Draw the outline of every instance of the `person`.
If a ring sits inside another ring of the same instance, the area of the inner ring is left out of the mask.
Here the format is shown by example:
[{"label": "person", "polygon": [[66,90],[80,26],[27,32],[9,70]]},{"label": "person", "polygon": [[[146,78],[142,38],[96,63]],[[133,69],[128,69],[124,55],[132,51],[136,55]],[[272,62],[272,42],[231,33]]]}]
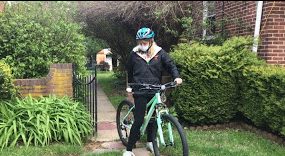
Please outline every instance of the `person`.
[{"label": "person", "polygon": [[[178,69],[169,56],[162,48],[158,46],[154,40],[155,33],[149,28],[143,27],[137,31],[136,38],[138,46],[134,47],[127,61],[126,66],[128,78],[128,83],[136,83],[157,84],[161,84],[162,74],[164,68],[172,77],[177,84],[181,84],[182,80],[179,75]],[[128,86],[126,90],[129,92],[133,91],[133,96],[135,105],[134,118],[134,122],[131,128],[128,143],[126,150],[123,154],[123,156],[134,156],[132,150],[140,137],[140,128],[143,123],[146,110],[146,105],[151,99],[155,94],[148,91],[139,91],[138,88]],[[147,141],[146,148],[152,152],[153,152],[153,148],[151,136],[152,136],[152,129],[154,122],[150,122],[147,127]]]}]

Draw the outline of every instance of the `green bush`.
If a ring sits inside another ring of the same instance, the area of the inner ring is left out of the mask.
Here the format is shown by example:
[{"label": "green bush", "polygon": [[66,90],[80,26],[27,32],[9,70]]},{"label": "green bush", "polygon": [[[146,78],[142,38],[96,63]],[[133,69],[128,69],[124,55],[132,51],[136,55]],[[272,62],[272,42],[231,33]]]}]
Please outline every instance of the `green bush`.
[{"label": "green bush", "polygon": [[232,119],[235,115],[237,111],[237,105],[239,100],[238,79],[239,74],[245,66],[256,64],[264,64],[264,61],[259,60],[249,49],[252,44],[250,37],[234,37],[227,41],[221,46],[208,46],[201,44],[195,43],[191,45],[187,44],[179,44],[170,55],[174,60],[180,71],[182,79],[184,79],[184,84],[173,92],[172,97],[179,116],[191,123],[198,124],[226,122]]},{"label": "green bush", "polygon": [[11,70],[10,68],[4,61],[0,60],[0,100],[6,100],[10,99],[14,96],[16,91],[13,83],[12,82],[12,78],[13,78],[11,74]]},{"label": "green bush", "polygon": [[12,74],[17,78],[33,78],[45,76],[48,72],[50,64],[57,63],[74,63],[78,65],[78,70],[82,73],[86,73],[85,65],[86,63],[85,55],[86,51],[86,47],[84,43],[85,38],[81,31],[81,26],[73,21],[72,20],[72,13],[68,9],[73,10],[66,5],[69,2],[51,2],[47,3],[43,2],[20,2],[15,4],[10,7],[6,7],[5,12],[0,17],[0,58],[3,58],[12,69]]},{"label": "green bush", "polygon": [[74,101],[67,97],[58,98],[54,96],[50,96],[48,97],[42,97],[38,99],[27,97],[23,100],[16,98],[15,100],[8,102],[2,102],[0,105],[0,144],[2,148],[9,146],[14,146],[18,144],[31,145],[41,145],[43,146],[55,141],[60,142],[65,142],[73,144],[82,144],[82,139],[88,136],[92,133],[92,128],[90,118],[90,116],[87,112],[82,104]]},{"label": "green bush", "polygon": [[285,136],[285,83],[285,71],[284,67],[268,66],[254,66],[246,68],[243,72],[241,84],[241,103],[239,107],[238,107],[240,111],[256,125],[262,127],[269,128],[276,132],[280,132],[281,134]]},{"label": "green bush", "polygon": [[115,84],[120,85],[125,87],[127,78],[126,77],[127,75],[125,71],[122,71],[115,67],[114,69],[113,67],[113,69],[114,74],[113,75],[116,79]]}]

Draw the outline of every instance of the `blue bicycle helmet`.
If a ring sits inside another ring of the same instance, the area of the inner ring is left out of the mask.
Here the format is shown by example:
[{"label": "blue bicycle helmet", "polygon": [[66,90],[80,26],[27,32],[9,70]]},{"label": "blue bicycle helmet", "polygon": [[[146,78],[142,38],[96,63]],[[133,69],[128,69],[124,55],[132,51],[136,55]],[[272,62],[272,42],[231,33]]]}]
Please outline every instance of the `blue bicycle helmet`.
[{"label": "blue bicycle helmet", "polygon": [[149,28],[143,27],[145,28],[142,28],[137,31],[136,40],[138,40],[149,39],[154,38],[155,35],[153,31]]}]

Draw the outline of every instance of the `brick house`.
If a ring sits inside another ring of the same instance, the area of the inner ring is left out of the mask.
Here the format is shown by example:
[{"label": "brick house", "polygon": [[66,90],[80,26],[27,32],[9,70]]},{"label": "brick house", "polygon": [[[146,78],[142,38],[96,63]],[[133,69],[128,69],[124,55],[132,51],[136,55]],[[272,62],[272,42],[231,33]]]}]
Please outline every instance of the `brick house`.
[{"label": "brick house", "polygon": [[260,36],[260,41],[256,49],[257,55],[263,58],[270,64],[279,64],[285,67],[285,1],[211,1],[203,1],[203,6],[204,10],[203,14],[204,20],[207,19],[211,21],[220,22],[224,21],[221,27],[217,28],[213,27],[211,31],[203,30],[203,37],[211,37],[214,33],[222,31],[228,35],[228,37],[249,35],[254,36]]}]

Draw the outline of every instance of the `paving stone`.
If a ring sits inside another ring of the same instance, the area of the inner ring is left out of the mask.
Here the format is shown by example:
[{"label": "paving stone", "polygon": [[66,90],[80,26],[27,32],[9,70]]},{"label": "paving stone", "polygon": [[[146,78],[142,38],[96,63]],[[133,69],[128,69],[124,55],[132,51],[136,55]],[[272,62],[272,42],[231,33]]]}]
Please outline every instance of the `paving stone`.
[{"label": "paving stone", "polygon": [[106,142],[100,145],[103,146],[101,147],[108,149],[125,149],[126,147],[120,142]]},{"label": "paving stone", "polygon": [[105,121],[101,122],[98,122],[97,124],[98,128],[96,129],[101,130],[117,130],[116,123]]}]

